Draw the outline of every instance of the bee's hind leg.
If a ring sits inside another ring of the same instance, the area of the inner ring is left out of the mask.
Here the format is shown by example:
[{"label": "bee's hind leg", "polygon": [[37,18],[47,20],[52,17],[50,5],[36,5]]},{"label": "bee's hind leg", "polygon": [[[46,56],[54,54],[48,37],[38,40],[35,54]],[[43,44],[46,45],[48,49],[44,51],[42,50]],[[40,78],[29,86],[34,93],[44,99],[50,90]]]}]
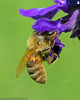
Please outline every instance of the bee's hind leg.
[{"label": "bee's hind leg", "polygon": [[43,60],[46,61],[47,61],[48,64],[52,64],[53,63],[58,59],[58,55],[55,53],[51,54],[53,55],[45,54],[45,56],[43,56]]}]

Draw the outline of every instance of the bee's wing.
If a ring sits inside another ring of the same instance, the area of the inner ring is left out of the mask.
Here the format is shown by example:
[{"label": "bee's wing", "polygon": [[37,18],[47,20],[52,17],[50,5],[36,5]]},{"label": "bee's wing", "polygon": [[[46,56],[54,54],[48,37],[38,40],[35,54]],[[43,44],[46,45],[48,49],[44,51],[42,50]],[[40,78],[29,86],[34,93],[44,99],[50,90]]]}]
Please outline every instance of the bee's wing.
[{"label": "bee's wing", "polygon": [[20,76],[20,75],[23,71],[27,64],[30,58],[34,53],[36,48],[34,48],[30,50],[28,49],[27,49],[24,55],[20,61],[17,67],[16,72],[16,78]]}]

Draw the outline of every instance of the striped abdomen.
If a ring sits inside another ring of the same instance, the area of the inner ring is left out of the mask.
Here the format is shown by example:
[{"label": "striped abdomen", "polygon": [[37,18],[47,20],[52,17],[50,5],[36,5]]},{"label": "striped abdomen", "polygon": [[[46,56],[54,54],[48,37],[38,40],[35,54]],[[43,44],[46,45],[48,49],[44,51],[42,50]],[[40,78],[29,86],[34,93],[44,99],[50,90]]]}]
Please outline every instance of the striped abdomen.
[{"label": "striped abdomen", "polygon": [[32,79],[39,83],[43,83],[43,85],[46,81],[46,73],[42,63],[42,58],[38,53],[37,55],[33,55],[30,59],[27,65],[27,70]]}]

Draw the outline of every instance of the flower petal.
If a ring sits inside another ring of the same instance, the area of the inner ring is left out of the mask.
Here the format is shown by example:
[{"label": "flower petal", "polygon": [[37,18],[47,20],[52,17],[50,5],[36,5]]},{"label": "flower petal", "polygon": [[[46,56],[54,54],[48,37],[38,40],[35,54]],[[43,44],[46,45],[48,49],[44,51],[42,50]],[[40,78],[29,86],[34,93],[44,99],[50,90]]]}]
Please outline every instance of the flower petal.
[{"label": "flower petal", "polygon": [[76,21],[75,26],[71,35],[70,38],[73,38],[78,37],[80,40],[79,36],[80,38],[80,10],[79,13],[76,19]]},{"label": "flower petal", "polygon": [[56,0],[57,4],[54,5],[49,7],[43,8],[35,8],[27,10],[21,9],[19,9],[20,14],[26,17],[30,17],[36,20],[41,18],[45,18],[52,19],[56,13],[60,10],[64,10],[63,11],[68,13],[68,6],[66,0]]},{"label": "flower petal", "polygon": [[[79,10],[77,10],[73,12],[68,14],[68,15],[62,18],[61,22],[63,23],[62,26],[62,32],[68,32],[73,30],[76,25],[78,14],[79,16]],[[65,24],[64,22],[63,24],[65,18],[66,20]],[[69,19],[66,18],[70,17],[69,18]]]},{"label": "flower petal", "polygon": [[38,8],[28,9],[30,10],[19,9],[20,14],[26,17],[30,17],[36,20],[40,18],[44,18],[43,17],[51,19],[58,11],[59,10],[58,7],[60,5],[57,4],[46,8]]},{"label": "flower petal", "polygon": [[50,20],[45,18],[38,19],[34,24],[32,27],[33,29],[39,32],[52,31],[57,31],[59,33],[63,32],[67,32],[71,31],[75,28],[77,20],[77,18],[79,14],[79,10],[77,10],[73,12],[68,14],[68,15],[55,21]]},{"label": "flower petal", "polygon": [[80,24],[79,26],[80,22],[80,21],[77,21],[76,24],[75,28],[74,28],[72,33],[70,37],[70,38],[74,38],[78,36],[80,36]]},{"label": "flower petal", "polygon": [[60,9],[67,13],[69,12],[68,3],[67,5],[67,0],[53,0],[57,3],[61,5],[59,5],[59,9]]},{"label": "flower petal", "polygon": [[61,46],[63,48],[65,45],[61,43],[59,39],[58,40],[58,36],[55,41],[55,45],[57,46]]},{"label": "flower petal", "polygon": [[59,26],[60,22],[59,24],[60,21],[59,20],[55,21],[51,21],[51,20],[44,18],[40,18],[42,19],[37,20],[32,27],[33,29],[39,32],[52,31],[57,31],[59,34],[60,29],[59,31],[60,24]]}]

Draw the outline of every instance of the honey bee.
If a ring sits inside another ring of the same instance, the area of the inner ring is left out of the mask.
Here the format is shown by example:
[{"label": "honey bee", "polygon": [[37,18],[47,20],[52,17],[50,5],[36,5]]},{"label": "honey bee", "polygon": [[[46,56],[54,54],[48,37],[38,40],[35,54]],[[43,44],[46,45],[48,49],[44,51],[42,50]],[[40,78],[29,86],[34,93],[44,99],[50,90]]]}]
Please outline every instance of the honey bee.
[{"label": "honey bee", "polygon": [[49,55],[47,54],[51,52],[51,48],[54,46],[56,37],[57,37],[57,33],[55,32],[48,32],[41,34],[36,32],[36,33],[32,35],[28,41],[28,47],[24,55],[19,63],[17,67],[16,73],[16,77],[20,77],[19,76],[23,71],[25,67],[26,67],[29,74],[32,79],[39,83],[43,83],[43,85],[46,81],[46,72],[44,67],[42,63],[43,59],[44,60],[48,62],[48,64],[50,64],[56,60],[57,58],[57,54],[53,52],[52,56],[50,57],[51,56],[47,56]]}]

